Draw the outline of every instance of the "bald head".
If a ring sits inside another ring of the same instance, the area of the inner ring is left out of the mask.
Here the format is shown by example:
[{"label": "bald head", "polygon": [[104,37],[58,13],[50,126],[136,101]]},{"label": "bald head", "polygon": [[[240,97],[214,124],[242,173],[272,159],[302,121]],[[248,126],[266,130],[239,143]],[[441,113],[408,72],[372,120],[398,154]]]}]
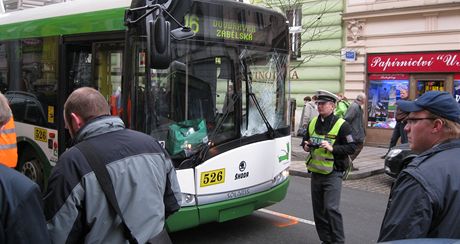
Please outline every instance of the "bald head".
[{"label": "bald head", "polygon": [[10,119],[12,114],[11,115],[11,110],[8,104],[8,101],[6,97],[0,92],[0,127],[6,124]]},{"label": "bald head", "polygon": [[92,88],[88,87],[82,87],[72,92],[66,101],[64,105],[64,115],[67,121],[71,121],[71,114],[73,113],[81,117],[83,120],[85,122],[93,118],[104,115],[110,115],[110,110],[109,106],[107,102],[100,92]]}]

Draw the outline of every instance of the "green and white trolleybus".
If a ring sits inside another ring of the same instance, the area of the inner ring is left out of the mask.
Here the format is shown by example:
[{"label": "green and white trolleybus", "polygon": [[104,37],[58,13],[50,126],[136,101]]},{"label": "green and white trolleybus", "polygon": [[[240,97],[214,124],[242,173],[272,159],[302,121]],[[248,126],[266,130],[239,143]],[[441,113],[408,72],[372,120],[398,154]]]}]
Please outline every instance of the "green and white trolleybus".
[{"label": "green and white trolleybus", "polygon": [[113,115],[121,116],[127,127],[146,133],[159,140],[169,153],[175,165],[183,197],[181,210],[166,221],[171,232],[214,221],[220,222],[251,214],[255,210],[281,201],[286,195],[289,180],[288,172],[291,156],[291,143],[287,104],[289,86],[287,79],[289,56],[288,26],[283,15],[268,9],[233,1],[217,0],[165,0],[161,1],[137,0],[76,0],[32,9],[0,14],[0,89],[8,98],[15,118],[18,141],[19,160],[17,168],[45,189],[48,175],[62,152],[72,144],[64,125],[62,111],[66,97],[77,87],[88,86],[96,88],[106,97]]}]

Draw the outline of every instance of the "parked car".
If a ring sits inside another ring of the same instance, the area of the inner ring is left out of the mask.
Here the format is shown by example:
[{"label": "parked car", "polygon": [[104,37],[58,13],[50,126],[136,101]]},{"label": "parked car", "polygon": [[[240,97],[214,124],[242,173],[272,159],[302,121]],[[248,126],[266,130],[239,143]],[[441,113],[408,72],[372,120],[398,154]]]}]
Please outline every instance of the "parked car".
[{"label": "parked car", "polygon": [[398,240],[386,242],[382,242],[379,244],[460,244],[460,240],[459,239],[455,239],[435,238],[421,238],[419,239],[412,239]]},{"label": "parked car", "polygon": [[396,146],[392,148],[386,156],[385,159],[384,172],[388,175],[394,178],[396,178],[403,169],[411,162],[413,158],[417,156],[417,154],[413,152],[410,148],[408,143],[404,143],[406,144],[401,144]]}]

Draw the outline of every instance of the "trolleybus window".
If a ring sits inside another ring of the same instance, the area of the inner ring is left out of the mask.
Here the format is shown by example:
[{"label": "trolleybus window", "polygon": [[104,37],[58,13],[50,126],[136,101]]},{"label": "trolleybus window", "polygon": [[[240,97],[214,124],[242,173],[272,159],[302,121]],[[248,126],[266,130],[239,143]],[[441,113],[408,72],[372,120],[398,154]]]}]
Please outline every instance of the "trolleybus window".
[{"label": "trolleybus window", "polygon": [[8,83],[2,81],[2,88],[11,102],[13,107],[17,107],[22,108],[17,111],[13,108],[13,112],[16,121],[45,127],[56,128],[57,99],[58,65],[57,59],[58,51],[58,46],[57,38],[53,37],[46,37],[42,38],[33,38],[20,40],[8,41],[2,43],[4,60],[8,60],[8,65],[1,64],[0,73],[5,73],[9,79]]}]

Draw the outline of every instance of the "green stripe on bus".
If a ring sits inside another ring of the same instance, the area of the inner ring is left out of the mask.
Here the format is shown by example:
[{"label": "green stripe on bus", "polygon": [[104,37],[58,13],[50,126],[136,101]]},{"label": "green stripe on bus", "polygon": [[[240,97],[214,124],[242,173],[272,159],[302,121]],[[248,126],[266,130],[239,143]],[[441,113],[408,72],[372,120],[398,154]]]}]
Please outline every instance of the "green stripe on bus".
[{"label": "green stripe on bus", "polygon": [[99,11],[79,14],[42,19],[8,24],[0,26],[0,40],[4,40],[39,37],[53,36],[86,33],[110,31],[122,30],[125,29],[124,22],[124,8],[119,8],[117,9],[103,10]]}]

